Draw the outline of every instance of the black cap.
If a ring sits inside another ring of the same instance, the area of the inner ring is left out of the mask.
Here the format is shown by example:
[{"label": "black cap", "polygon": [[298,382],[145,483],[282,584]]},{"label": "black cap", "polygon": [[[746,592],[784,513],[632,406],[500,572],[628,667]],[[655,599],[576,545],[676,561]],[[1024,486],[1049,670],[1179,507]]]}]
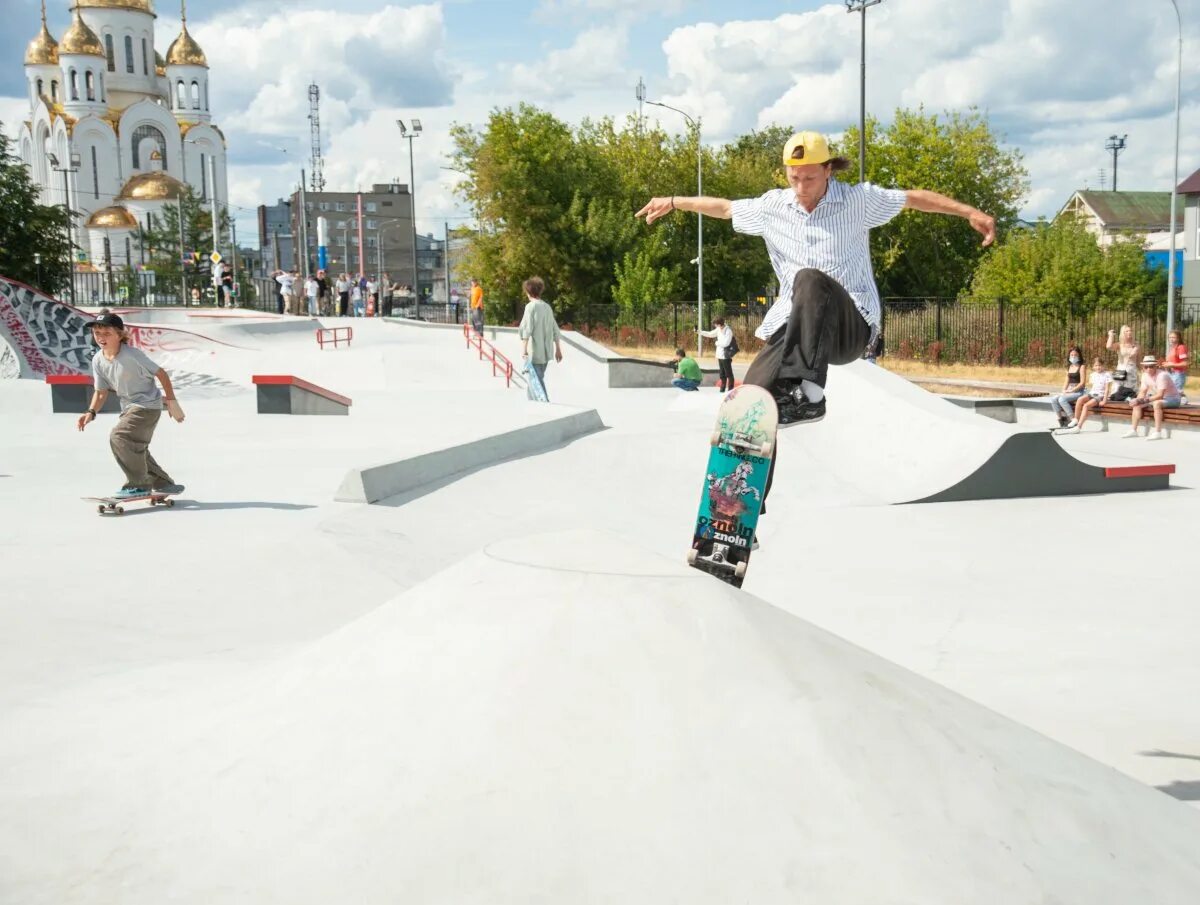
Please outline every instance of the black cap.
[{"label": "black cap", "polygon": [[106,313],[97,318],[88,325],[92,328],[99,327],[111,327],[120,330],[124,327],[123,321],[118,315],[111,313]]}]

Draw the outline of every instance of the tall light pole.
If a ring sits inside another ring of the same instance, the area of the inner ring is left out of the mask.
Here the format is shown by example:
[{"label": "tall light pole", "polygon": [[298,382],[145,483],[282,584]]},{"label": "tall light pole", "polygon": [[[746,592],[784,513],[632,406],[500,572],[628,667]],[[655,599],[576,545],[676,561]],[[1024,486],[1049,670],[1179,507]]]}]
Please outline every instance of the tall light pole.
[{"label": "tall light pole", "polygon": [[866,11],[868,7],[879,4],[883,0],[845,0],[848,13],[860,12],[861,18],[861,33],[860,46],[861,50],[860,81],[859,182],[866,182],[865,163],[866,134],[865,129],[865,95],[866,61],[865,49],[866,35]]},{"label": "tall light pole", "polygon": [[413,153],[413,140],[423,131],[420,119],[410,119],[411,129],[408,128],[403,120],[396,120],[403,138],[407,138],[409,145],[410,167],[410,206],[412,222],[412,239],[413,291],[419,301],[420,296],[419,289],[419,278],[417,248],[417,230],[415,214],[415,173]]},{"label": "tall light pole", "polygon": [[1112,188],[1113,193],[1118,190],[1118,155],[1125,149],[1126,145],[1127,135],[1118,136],[1113,134],[1106,140],[1105,149],[1112,153],[1113,162],[1112,175],[1113,173]]},{"label": "tall light pole", "polygon": [[55,154],[49,154],[48,159],[53,170],[63,173],[64,193],[64,206],[67,217],[66,227],[68,243],[68,265],[69,295],[73,308],[76,304],[76,295],[74,265],[74,258],[75,244],[72,223],[73,215],[70,204],[69,174],[79,171],[82,159],[79,152],[70,151],[68,165],[61,165]]},{"label": "tall light pole", "polygon": [[[644,86],[639,83],[636,96],[640,103],[645,103],[674,111],[683,116],[695,131],[697,150],[697,196],[703,196],[702,177],[702,160],[701,119],[692,117],[684,111],[667,104],[646,99]],[[702,340],[703,318],[703,215],[698,212],[697,255],[695,261],[698,269],[697,282],[697,355],[700,354]]]},{"label": "tall light pole", "polygon": [[1182,54],[1182,18],[1176,0],[1171,0],[1177,17],[1178,31],[1176,92],[1175,97],[1175,131],[1174,164],[1171,198],[1171,231],[1168,267],[1167,330],[1167,341],[1169,344],[1169,334],[1174,328],[1174,305],[1176,274],[1176,217],[1177,189],[1179,181],[1180,106]]}]

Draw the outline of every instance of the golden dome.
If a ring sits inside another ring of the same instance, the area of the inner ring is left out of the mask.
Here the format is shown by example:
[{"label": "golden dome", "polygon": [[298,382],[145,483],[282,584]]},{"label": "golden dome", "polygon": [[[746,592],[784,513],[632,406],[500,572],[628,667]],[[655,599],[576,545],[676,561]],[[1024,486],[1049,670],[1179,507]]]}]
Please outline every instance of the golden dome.
[{"label": "golden dome", "polygon": [[187,195],[188,187],[178,180],[162,171],[153,171],[134,176],[126,183],[117,197],[116,201],[151,201],[178,200]]},{"label": "golden dome", "polygon": [[134,229],[138,228],[138,222],[126,208],[120,205],[115,205],[98,210],[92,214],[85,224],[87,228],[104,229]]},{"label": "golden dome", "polygon": [[43,1],[42,8],[42,23],[40,32],[28,45],[24,61],[25,65],[55,65],[59,64],[58,45],[49,32],[46,21],[45,5]]},{"label": "golden dome", "polygon": [[91,55],[105,57],[105,51],[97,35],[83,21],[76,6],[72,23],[66,32],[59,46],[59,55],[72,54]]},{"label": "golden dome", "polygon": [[187,30],[186,5],[185,1],[181,6],[181,33],[169,46],[166,57],[167,65],[193,65],[207,67],[207,62],[205,54]]},{"label": "golden dome", "polygon": [[148,13],[155,16],[155,13],[152,0],[76,0],[72,5],[72,9],[85,8],[110,9],[122,9]]}]

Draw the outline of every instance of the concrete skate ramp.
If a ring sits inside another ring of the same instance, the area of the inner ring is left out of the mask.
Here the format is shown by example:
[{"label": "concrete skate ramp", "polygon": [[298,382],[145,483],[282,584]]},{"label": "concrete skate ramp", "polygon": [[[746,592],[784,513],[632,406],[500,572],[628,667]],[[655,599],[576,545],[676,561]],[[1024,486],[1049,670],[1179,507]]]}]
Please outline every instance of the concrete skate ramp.
[{"label": "concrete skate ramp", "polygon": [[741,592],[600,532],[582,531],[497,542],[300,653],[216,691],[210,682],[186,704],[146,701],[146,675],[112,692],[82,757],[65,758],[60,776],[26,770],[5,795],[0,880],[12,902],[231,903],[666,903],[1058,903],[1062,905],[1193,905],[1200,885],[1200,815],[1165,795]]},{"label": "concrete skate ramp", "polygon": [[[15,354],[20,378],[43,378],[48,375],[88,373],[96,347],[92,341],[89,325],[96,316],[54,299],[24,284],[0,276],[0,338],[10,346]],[[177,354],[187,357],[211,354],[222,346],[236,348],[234,344],[185,330],[146,325],[130,320],[130,343],[154,356]]]},{"label": "concrete skate ramp", "polygon": [[[1044,430],[1025,430],[977,415],[924,390],[905,379],[864,361],[831,370],[827,388],[829,415],[820,423],[784,429],[781,433],[779,467],[794,475],[807,472],[809,482],[826,476],[849,489],[849,498],[866,503],[936,502],[1099,493],[1166,488],[1169,480],[1166,474],[1106,478],[1105,468],[1078,460],[1063,449],[1053,435]],[[1121,466],[1145,463],[1122,461]]]}]

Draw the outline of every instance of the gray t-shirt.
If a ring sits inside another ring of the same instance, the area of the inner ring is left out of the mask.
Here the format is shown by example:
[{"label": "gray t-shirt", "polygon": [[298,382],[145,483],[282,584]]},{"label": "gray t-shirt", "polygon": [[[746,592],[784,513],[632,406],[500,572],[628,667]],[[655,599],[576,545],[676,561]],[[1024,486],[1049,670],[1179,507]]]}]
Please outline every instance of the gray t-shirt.
[{"label": "gray t-shirt", "polygon": [[139,349],[123,344],[117,356],[110,362],[100,350],[91,360],[95,389],[114,391],[119,396],[122,412],[133,406],[149,409],[162,410],[163,400],[155,376],[161,368]]},{"label": "gray t-shirt", "polygon": [[519,337],[523,340],[530,340],[529,346],[530,358],[533,363],[541,365],[549,362],[554,356],[554,342],[560,338],[560,331],[555,319],[552,307],[543,300],[535,299],[527,303],[519,329]]}]

